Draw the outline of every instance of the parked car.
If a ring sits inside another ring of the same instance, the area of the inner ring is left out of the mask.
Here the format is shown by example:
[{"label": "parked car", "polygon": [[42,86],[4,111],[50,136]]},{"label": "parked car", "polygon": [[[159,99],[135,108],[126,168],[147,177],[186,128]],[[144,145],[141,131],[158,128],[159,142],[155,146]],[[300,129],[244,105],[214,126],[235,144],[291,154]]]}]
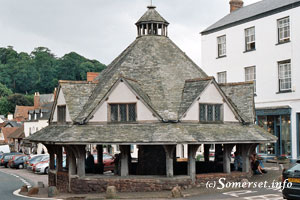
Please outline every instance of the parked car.
[{"label": "parked car", "polygon": [[29,160],[29,162],[27,166],[28,171],[29,170],[33,170],[33,166],[35,166],[35,164],[43,161],[49,160],[49,155],[47,154],[42,154],[37,156],[36,156]]},{"label": "parked car", "polygon": [[[115,160],[114,156],[111,155],[105,152],[103,154],[103,158],[104,172],[108,171],[112,171],[113,173],[115,164],[114,162]],[[98,163],[98,159],[97,154],[93,154],[95,163],[96,164]]]},{"label": "parked car", "polygon": [[29,157],[30,156],[22,154],[20,155],[14,155],[11,160],[9,160],[8,166],[11,168],[22,169],[24,168],[24,164]]},{"label": "parked car", "polygon": [[[50,163],[49,159],[38,163],[37,163],[33,166],[33,170],[35,173],[42,174],[48,174],[49,170],[49,161]],[[63,164],[62,162],[63,168],[66,168],[66,156],[63,156]],[[56,158],[55,160],[55,168],[56,166]]]},{"label": "parked car", "polygon": [[23,153],[16,152],[12,152],[14,153],[4,153],[2,156],[1,160],[0,165],[6,167],[4,168],[8,168],[8,163],[10,159],[13,159],[11,158],[15,155],[19,155]]},{"label": "parked car", "polygon": [[288,169],[283,171],[282,178],[282,190],[283,198],[286,199],[292,200],[295,199],[300,199],[300,160],[298,160],[292,167]]}]

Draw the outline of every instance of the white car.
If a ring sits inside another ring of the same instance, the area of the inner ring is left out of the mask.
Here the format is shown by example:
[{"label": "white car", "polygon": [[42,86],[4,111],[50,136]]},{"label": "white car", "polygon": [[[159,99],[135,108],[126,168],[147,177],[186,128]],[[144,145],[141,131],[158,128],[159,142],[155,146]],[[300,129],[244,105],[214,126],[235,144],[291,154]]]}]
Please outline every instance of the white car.
[{"label": "white car", "polygon": [[41,162],[36,164],[33,169],[34,172],[40,174],[48,174],[49,166],[49,160],[45,160],[47,161],[43,161]]}]

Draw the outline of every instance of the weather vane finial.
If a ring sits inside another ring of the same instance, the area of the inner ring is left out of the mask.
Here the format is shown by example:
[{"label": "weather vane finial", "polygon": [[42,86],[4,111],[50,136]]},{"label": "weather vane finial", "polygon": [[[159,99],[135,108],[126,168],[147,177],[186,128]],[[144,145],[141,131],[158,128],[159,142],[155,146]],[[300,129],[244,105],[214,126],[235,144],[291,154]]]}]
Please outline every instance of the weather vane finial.
[{"label": "weather vane finial", "polygon": [[152,0],[150,0],[151,2],[151,4],[149,5],[153,6],[153,4]]}]

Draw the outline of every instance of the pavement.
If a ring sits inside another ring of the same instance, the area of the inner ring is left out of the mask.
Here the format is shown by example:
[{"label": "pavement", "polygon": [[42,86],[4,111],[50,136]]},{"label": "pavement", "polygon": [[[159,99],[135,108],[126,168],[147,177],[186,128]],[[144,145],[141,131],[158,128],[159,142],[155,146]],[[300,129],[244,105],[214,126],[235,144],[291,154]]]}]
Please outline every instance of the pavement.
[{"label": "pavement", "polygon": [[[268,173],[263,175],[256,175],[250,178],[249,182],[258,184],[261,183],[266,183],[266,185],[260,188],[251,186],[246,188],[234,187],[229,187],[228,185],[216,184],[215,183],[215,187],[205,187],[205,186],[183,190],[184,197],[180,199],[197,199],[201,200],[218,199],[234,199],[239,200],[256,199],[254,200],[263,199],[269,199],[271,200],[282,199],[281,190],[273,184],[281,181],[280,177],[282,172],[282,167],[289,167],[289,164],[283,165],[276,164],[272,163],[265,163],[265,167]],[[162,191],[160,192],[145,192],[123,193],[117,193],[118,199],[171,199],[171,191]],[[20,170],[0,168],[0,172],[4,172],[10,174],[14,174],[28,181],[31,185],[35,186],[40,181],[44,183],[46,187],[47,187],[48,178],[47,175],[42,175],[34,174],[27,170]],[[92,200],[101,199],[105,199],[105,193],[91,194],[78,194],[80,195],[64,193],[63,194],[59,194],[58,199],[78,200],[83,199],[88,199]],[[46,188],[41,191],[41,194],[34,197],[43,198],[47,198],[47,188]],[[19,188],[20,187],[25,184],[18,184]]]}]

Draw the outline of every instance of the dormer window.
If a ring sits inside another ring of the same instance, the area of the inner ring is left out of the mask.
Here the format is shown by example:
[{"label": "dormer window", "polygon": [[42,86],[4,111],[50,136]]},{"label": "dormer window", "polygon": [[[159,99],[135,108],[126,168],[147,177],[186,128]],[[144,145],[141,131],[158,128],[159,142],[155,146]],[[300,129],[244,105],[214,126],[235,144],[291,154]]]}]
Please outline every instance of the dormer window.
[{"label": "dormer window", "polygon": [[110,121],[113,122],[132,122],[136,121],[136,104],[134,103],[130,103],[132,104],[109,104],[110,110]]},{"label": "dormer window", "polygon": [[199,118],[200,122],[219,122],[223,121],[222,116],[222,105],[220,104],[199,104]]},{"label": "dormer window", "polygon": [[66,106],[64,105],[60,106],[62,105],[58,106],[57,107],[57,119],[58,123],[65,123],[66,121]]}]

